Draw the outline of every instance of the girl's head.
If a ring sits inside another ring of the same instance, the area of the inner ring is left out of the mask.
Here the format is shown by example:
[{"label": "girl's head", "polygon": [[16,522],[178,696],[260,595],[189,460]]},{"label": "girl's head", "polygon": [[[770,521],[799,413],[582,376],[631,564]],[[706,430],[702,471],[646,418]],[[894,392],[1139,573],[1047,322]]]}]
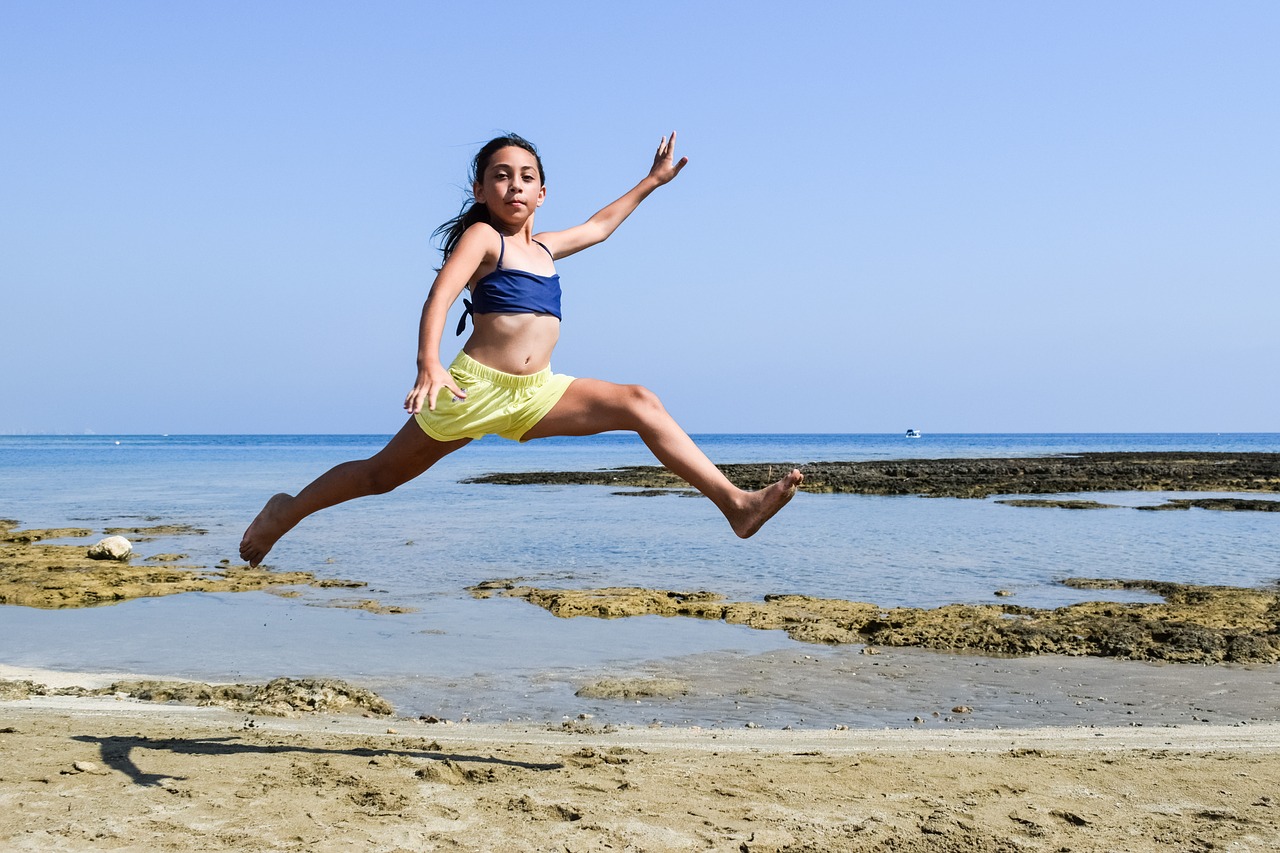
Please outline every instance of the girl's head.
[{"label": "girl's head", "polygon": [[474,197],[478,193],[495,155],[502,150],[509,147],[521,149],[532,155],[536,163],[540,186],[545,184],[545,173],[541,159],[534,144],[513,132],[492,139],[479,149],[473,159],[470,176],[473,193],[473,198],[466,203],[458,215],[435,230],[434,236],[443,236],[442,248],[443,256],[447,259],[464,232],[472,225],[478,222],[490,222],[490,214],[486,204]]}]

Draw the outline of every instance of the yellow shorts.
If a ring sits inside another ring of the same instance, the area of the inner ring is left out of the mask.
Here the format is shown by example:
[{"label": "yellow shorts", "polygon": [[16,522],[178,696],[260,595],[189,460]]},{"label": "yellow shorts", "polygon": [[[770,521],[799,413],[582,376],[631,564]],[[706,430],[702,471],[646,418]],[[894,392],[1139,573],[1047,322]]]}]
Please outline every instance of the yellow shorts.
[{"label": "yellow shorts", "polygon": [[513,375],[493,369],[473,359],[464,352],[459,352],[449,370],[455,381],[467,394],[466,399],[456,400],[447,388],[438,393],[434,412],[424,407],[414,418],[428,436],[440,441],[451,441],[464,438],[474,439],[491,434],[518,441],[556,405],[575,377],[552,373],[550,367],[531,375]]}]

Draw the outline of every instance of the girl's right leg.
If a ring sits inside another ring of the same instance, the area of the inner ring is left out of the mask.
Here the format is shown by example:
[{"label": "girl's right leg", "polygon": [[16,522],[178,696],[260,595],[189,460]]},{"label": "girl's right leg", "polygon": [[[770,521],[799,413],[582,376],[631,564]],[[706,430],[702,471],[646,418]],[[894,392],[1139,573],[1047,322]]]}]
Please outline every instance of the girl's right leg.
[{"label": "girl's right leg", "polygon": [[340,464],[320,476],[295,496],[281,493],[271,497],[244,533],[239,549],[240,557],[256,567],[281,537],[304,518],[324,508],[363,496],[386,493],[417,477],[445,456],[467,444],[470,438],[441,443],[426,434],[411,416],[407,422],[382,450],[370,458]]},{"label": "girl's right leg", "polygon": [[739,538],[749,538],[792,498],[803,477],[799,470],[793,470],[766,488],[751,493],[736,487],[703,453],[666,410],[654,394],[642,386],[617,384],[595,379],[578,378],[574,380],[554,407],[520,439],[529,440],[554,436],[584,436],[612,430],[628,430],[636,432],[663,465],[695,487],[716,505]]}]

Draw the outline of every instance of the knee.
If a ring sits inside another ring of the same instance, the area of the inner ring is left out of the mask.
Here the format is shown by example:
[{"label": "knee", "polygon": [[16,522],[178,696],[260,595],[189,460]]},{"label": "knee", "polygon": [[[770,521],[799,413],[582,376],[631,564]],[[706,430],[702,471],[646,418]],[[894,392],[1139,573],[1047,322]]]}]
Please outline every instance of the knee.
[{"label": "knee", "polygon": [[628,385],[623,387],[624,408],[628,415],[638,422],[644,423],[656,416],[665,415],[665,409],[661,401],[656,394],[646,387],[638,385]]}]

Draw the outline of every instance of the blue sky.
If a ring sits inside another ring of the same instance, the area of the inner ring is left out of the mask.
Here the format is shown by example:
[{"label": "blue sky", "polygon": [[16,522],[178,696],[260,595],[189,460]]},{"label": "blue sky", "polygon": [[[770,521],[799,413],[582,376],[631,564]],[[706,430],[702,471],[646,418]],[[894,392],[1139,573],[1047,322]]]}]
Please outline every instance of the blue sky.
[{"label": "blue sky", "polygon": [[555,369],[652,387],[690,432],[1274,431],[1279,429],[1280,117],[1280,5],[1270,2],[889,2],[693,3],[682,9],[625,3],[121,2],[10,2],[0,5],[0,306],[0,431],[129,433],[394,432],[414,373],[417,319],[439,257],[430,232],[459,209],[471,154],[494,133],[516,130],[541,147],[549,190],[537,224],[546,231],[578,223],[644,176],[659,137],[674,127],[691,165],[600,247],[561,262],[565,318]]}]

